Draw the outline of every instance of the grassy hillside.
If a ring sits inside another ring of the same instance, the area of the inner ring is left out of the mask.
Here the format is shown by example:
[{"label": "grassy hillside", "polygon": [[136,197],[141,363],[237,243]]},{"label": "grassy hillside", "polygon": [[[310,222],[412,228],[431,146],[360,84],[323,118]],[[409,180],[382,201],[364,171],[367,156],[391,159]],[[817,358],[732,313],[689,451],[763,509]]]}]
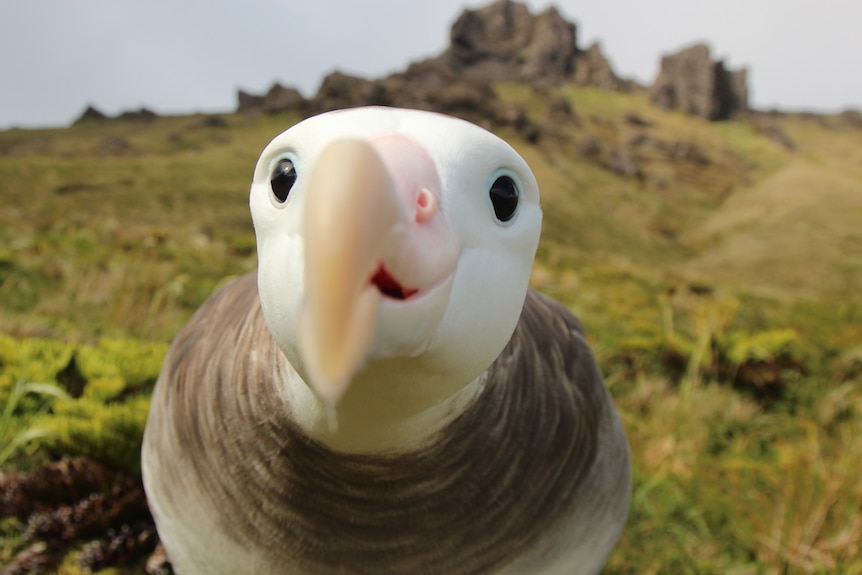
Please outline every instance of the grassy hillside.
[{"label": "grassy hillside", "polygon": [[[862,442],[862,251],[862,130],[840,116],[773,115],[715,124],[652,108],[641,94],[617,94],[584,87],[560,90],[573,108],[575,119],[553,126],[546,123],[547,98],[526,86],[499,85],[501,97],[522,106],[543,131],[537,143],[530,144],[513,131],[499,131],[527,158],[541,184],[546,220],[532,284],[570,306],[584,322],[628,430],[635,466],[634,502],[630,521],[607,573],[862,573]],[[0,423],[0,466],[23,471],[67,453],[88,456],[135,472],[134,463],[148,395],[167,342],[216,286],[255,267],[254,237],[247,208],[247,192],[257,155],[268,141],[299,118],[284,116],[168,117],[145,123],[117,121],[83,124],[64,130],[0,131],[0,404],[8,407]],[[3,519],[0,565],[26,546],[23,519]],[[76,542],[60,571],[75,574]],[[26,385],[59,382],[66,395]],[[84,387],[69,394],[69,381]]]}]

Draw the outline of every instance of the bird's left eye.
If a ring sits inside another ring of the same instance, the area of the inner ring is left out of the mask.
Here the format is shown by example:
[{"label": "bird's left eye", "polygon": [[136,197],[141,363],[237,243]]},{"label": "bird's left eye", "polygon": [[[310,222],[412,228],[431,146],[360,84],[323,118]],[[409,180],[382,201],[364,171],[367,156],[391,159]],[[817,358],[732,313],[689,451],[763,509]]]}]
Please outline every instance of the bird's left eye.
[{"label": "bird's left eye", "polygon": [[519,197],[519,193],[517,185],[511,177],[504,175],[497,178],[493,183],[489,191],[490,200],[491,200],[496,218],[502,222],[507,222],[512,219],[517,208]]},{"label": "bird's left eye", "polygon": [[284,158],[278,162],[272,172],[271,177],[271,188],[274,196],[279,203],[284,203],[296,181],[297,177],[296,169],[293,162],[289,159]]}]

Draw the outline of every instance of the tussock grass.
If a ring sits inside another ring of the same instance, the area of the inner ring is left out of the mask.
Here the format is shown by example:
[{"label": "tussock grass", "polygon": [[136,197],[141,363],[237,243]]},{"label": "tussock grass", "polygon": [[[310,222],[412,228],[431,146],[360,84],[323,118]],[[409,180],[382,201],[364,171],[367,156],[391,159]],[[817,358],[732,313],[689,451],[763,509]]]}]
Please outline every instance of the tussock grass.
[{"label": "tussock grass", "polygon": [[[607,573],[790,573],[861,572],[858,557],[862,519],[859,502],[862,495],[858,443],[851,438],[858,433],[858,386],[852,408],[846,404],[849,389],[842,390],[840,399],[831,394],[818,401],[811,412],[794,415],[769,411],[725,387],[714,384],[699,385],[683,395],[662,379],[642,378],[630,391],[617,395],[631,439],[636,472],[632,516],[619,548],[614,552]],[[836,412],[834,402],[843,404]]]},{"label": "tussock grass", "polygon": [[[168,339],[220,281],[255,268],[254,240],[247,209],[247,191],[258,152],[280,129],[257,119],[236,119],[233,127],[207,127],[201,118],[166,118],[154,124],[85,125],[65,131],[24,133],[12,130],[0,136],[0,174],[0,194],[11,208],[0,214],[0,304],[7,312],[0,316],[0,329],[11,333],[81,337],[125,334],[154,339]],[[287,124],[295,118],[280,118]]]}]

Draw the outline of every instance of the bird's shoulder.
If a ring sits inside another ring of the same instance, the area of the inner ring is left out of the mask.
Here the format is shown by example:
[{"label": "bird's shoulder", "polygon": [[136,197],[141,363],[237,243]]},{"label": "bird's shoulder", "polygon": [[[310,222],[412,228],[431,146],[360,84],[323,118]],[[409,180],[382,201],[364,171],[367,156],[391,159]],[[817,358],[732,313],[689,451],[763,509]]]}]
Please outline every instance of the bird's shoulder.
[{"label": "bird's shoulder", "polygon": [[161,379],[183,379],[184,372],[198,374],[194,379],[201,380],[203,374],[210,374],[217,369],[223,372],[239,369],[241,363],[246,363],[249,357],[279,357],[278,348],[266,326],[259,300],[256,272],[250,272],[220,287],[202,304],[172,341],[161,372]]},{"label": "bird's shoulder", "polygon": [[596,393],[585,400],[604,402],[604,381],[587,340],[582,323],[568,308],[551,298],[529,288],[519,321],[506,347],[489,369],[489,377],[502,377],[507,380],[524,380],[532,382],[532,388],[539,393],[552,393],[571,387],[587,391],[592,389]]}]

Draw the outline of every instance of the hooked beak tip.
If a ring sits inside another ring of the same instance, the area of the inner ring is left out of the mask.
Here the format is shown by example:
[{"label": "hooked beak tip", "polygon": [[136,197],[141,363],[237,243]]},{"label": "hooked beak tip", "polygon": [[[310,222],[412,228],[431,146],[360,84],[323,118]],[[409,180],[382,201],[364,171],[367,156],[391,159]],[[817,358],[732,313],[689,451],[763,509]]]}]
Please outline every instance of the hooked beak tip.
[{"label": "hooked beak tip", "polygon": [[304,303],[300,319],[300,352],[312,387],[321,399],[333,405],[341,399],[366,358],[375,334],[380,291],[369,283],[390,240],[393,229],[403,217],[403,206],[381,157],[369,142],[356,139],[335,140],[324,148],[309,173],[308,191],[303,214],[305,245]]}]

